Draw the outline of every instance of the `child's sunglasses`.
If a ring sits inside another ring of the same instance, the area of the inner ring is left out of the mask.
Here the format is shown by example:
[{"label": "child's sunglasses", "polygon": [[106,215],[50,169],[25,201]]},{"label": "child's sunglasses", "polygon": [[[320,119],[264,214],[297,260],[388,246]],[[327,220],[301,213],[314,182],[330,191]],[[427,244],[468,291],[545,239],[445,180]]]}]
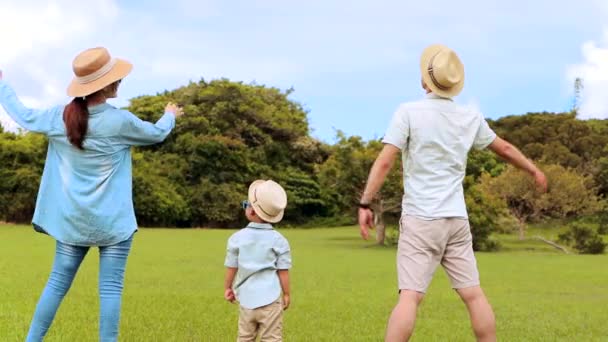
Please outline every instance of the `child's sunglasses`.
[{"label": "child's sunglasses", "polygon": [[247,200],[245,200],[241,202],[242,209],[246,210],[249,206],[250,208],[250,202]]}]

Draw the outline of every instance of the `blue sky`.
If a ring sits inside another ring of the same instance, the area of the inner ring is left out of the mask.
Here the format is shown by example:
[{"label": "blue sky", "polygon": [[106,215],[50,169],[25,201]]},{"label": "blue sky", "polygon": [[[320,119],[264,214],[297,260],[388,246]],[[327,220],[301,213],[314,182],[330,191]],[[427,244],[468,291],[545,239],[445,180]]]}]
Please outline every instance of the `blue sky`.
[{"label": "blue sky", "polygon": [[600,0],[510,1],[369,1],[242,1],[182,0],[145,2],[106,0],[74,1],[3,0],[0,7],[0,68],[21,97],[31,106],[42,107],[66,102],[65,88],[71,77],[71,59],[82,49],[100,45],[108,47],[115,56],[131,60],[136,68],[122,85],[117,105],[125,105],[131,97],[175,88],[193,80],[224,77],[282,88],[295,87],[292,97],[308,110],[313,135],[327,141],[333,141],[336,129],[368,138],[381,137],[393,111],[400,102],[416,99],[423,95],[419,83],[418,57],[427,44],[443,43],[457,50],[466,66],[466,88],[457,101],[477,106],[490,118],[541,110],[561,111],[570,109],[573,77],[585,77],[584,117],[608,117],[608,44],[608,3]]}]

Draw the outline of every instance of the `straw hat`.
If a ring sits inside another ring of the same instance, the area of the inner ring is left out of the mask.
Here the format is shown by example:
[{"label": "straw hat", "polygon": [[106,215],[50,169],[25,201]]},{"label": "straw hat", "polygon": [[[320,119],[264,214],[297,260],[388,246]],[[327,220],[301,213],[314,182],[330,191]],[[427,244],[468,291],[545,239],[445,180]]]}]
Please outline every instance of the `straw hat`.
[{"label": "straw hat", "polygon": [[456,53],[448,47],[439,44],[429,46],[423,51],[420,62],[421,74],[423,80],[432,92],[442,97],[450,98],[459,94],[463,88],[464,84],[464,66]]},{"label": "straw hat", "polygon": [[67,92],[70,97],[83,97],[94,93],[119,80],[127,76],[132,69],[132,64],[128,61],[116,58],[112,58],[107,49],[102,47],[98,47],[83,51],[73,60],[73,69],[75,76],[68,87]]},{"label": "straw hat", "polygon": [[276,223],[282,220],[287,203],[287,196],[285,190],[277,183],[271,180],[257,180],[250,185],[248,195],[248,199],[257,216],[270,223]]}]

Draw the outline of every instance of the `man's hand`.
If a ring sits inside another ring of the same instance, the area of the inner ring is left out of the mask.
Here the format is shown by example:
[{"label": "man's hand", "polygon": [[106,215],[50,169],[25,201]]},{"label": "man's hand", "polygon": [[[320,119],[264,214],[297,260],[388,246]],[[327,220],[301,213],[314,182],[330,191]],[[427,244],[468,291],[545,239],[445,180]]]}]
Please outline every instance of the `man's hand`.
[{"label": "man's hand", "polygon": [[503,159],[509,163],[520,169],[524,170],[533,177],[539,191],[546,193],[548,188],[547,180],[544,174],[533,162],[526,158],[526,156],[514,146],[500,137],[498,137],[487,147]]},{"label": "man's hand", "polygon": [[[390,144],[385,144],[382,150],[376,159],[369,174],[367,183],[364,190],[359,203],[371,203],[375,195],[380,189],[385,180],[387,175],[392,168],[395,161],[401,150],[397,147]],[[369,236],[369,229],[373,229],[373,212],[368,208],[360,208],[358,212],[358,220],[360,227],[360,233],[363,239],[367,240]]]},{"label": "man's hand", "polygon": [[367,240],[369,237],[369,229],[373,229],[373,215],[374,215],[372,210],[368,208],[359,208],[358,216],[358,220],[360,227],[360,233],[363,239]]},{"label": "man's hand", "polygon": [[230,288],[225,290],[224,297],[228,302],[233,303],[236,301],[236,297],[234,293],[233,289]]},{"label": "man's hand", "polygon": [[289,308],[290,304],[290,295],[288,294],[283,294],[282,305],[283,303],[283,310],[287,310]]}]

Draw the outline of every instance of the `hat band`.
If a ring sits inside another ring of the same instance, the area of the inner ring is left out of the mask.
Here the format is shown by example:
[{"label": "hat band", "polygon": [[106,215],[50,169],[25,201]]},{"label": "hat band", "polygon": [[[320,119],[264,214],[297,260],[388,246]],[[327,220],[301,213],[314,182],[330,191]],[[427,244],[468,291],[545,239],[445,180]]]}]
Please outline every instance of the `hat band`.
[{"label": "hat band", "polygon": [[78,76],[76,77],[76,81],[81,84],[87,84],[97,80],[105,75],[110,72],[115,65],[117,61],[116,59],[110,59],[106,64],[96,71],[95,72],[85,76]]},{"label": "hat band", "polygon": [[434,85],[439,89],[445,91],[449,90],[452,87],[447,87],[438,82],[434,75],[433,62],[435,58],[439,53],[437,53],[430,59],[428,69],[427,68],[430,77]]}]

